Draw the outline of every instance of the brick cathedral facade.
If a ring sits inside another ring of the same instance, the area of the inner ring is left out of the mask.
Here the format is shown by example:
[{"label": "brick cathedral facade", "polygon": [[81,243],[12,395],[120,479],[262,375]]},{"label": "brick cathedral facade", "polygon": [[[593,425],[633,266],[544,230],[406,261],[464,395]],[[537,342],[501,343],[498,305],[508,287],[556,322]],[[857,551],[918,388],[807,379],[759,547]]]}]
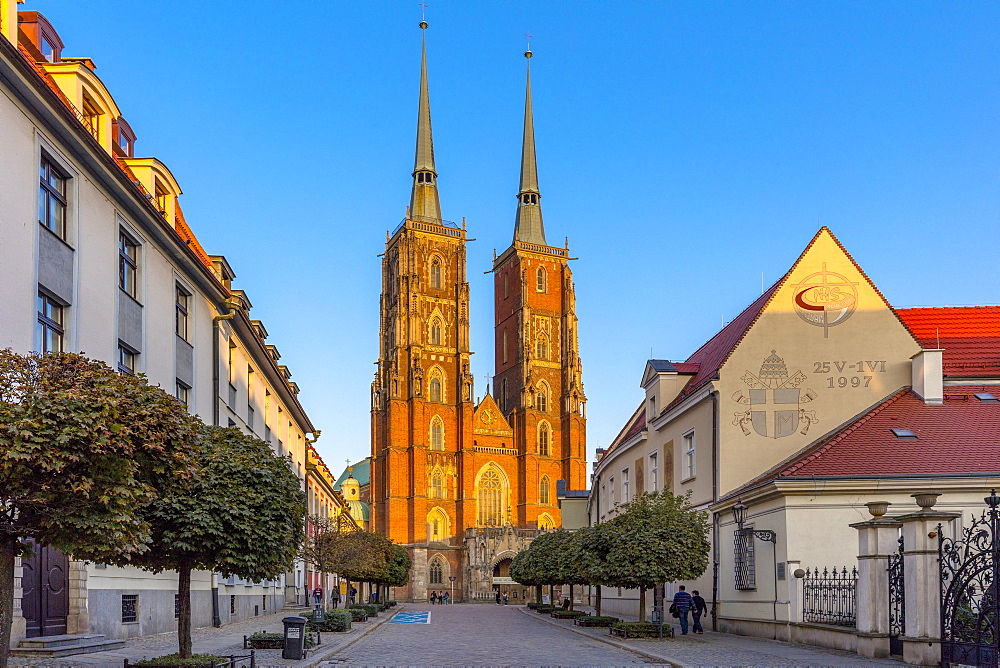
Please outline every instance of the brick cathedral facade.
[{"label": "brick cathedral facade", "polygon": [[416,155],[411,200],[406,218],[387,239],[383,260],[378,371],[372,386],[372,527],[408,549],[414,562],[409,586],[395,590],[397,598],[422,600],[433,592],[453,591],[457,601],[491,597],[496,588],[523,596],[523,590],[509,579],[509,561],[540,532],[561,525],[555,489],[560,479],[572,490],[586,487],[586,423],[574,291],[567,247],[551,247],[545,241],[536,171],[529,74],[527,87],[520,190],[512,246],[494,259],[495,321],[495,381],[477,404],[471,371],[469,287],[466,277],[466,229],[441,219],[432,139],[425,45],[422,54]]}]

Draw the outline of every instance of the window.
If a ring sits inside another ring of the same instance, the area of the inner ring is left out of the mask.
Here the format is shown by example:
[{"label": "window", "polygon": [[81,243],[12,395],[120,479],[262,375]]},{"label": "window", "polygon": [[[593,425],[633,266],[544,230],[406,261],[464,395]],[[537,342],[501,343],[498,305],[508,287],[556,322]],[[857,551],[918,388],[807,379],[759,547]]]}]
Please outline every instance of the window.
[{"label": "window", "polygon": [[547,404],[548,394],[548,387],[543,383],[539,385],[536,397],[536,408],[538,411],[545,412],[548,410]]},{"label": "window", "polygon": [[650,474],[651,492],[658,492],[658,469],[657,464],[658,456],[656,452],[649,455],[649,466]]},{"label": "window", "polygon": [[536,291],[542,293],[546,292],[546,275],[545,271],[543,267],[539,267],[536,272]]},{"label": "window", "polygon": [[508,360],[508,339],[507,332],[508,331],[504,330],[502,336],[502,359],[505,364]]},{"label": "window", "polygon": [[550,498],[550,482],[548,476],[541,478],[539,489],[539,504],[547,505],[551,503]]},{"label": "window", "polygon": [[84,125],[95,139],[100,140],[100,120],[102,112],[99,106],[84,92],[83,99],[82,120]]},{"label": "window", "polygon": [[695,433],[693,430],[683,435],[684,460],[685,464],[685,479],[694,477],[695,473]]},{"label": "window", "polygon": [[64,348],[64,322],[65,308],[45,293],[38,293],[38,322],[36,336],[36,346],[39,353],[56,352],[62,352]]},{"label": "window", "polygon": [[754,538],[752,525],[734,531],[734,552],[735,586],[736,590],[756,590],[755,573]]},{"label": "window", "polygon": [[540,334],[536,342],[536,357],[541,360],[548,360],[548,350],[547,337]]},{"label": "window", "polygon": [[179,285],[175,285],[175,308],[176,312],[175,319],[175,334],[186,341],[188,341],[189,331],[189,307],[191,294]]},{"label": "window", "polygon": [[431,289],[442,289],[442,268],[439,258],[435,257],[432,261],[430,270],[431,282]]},{"label": "window", "polygon": [[155,204],[157,209],[165,218],[167,215],[169,204],[169,192],[157,181],[155,184]]},{"label": "window", "polygon": [[118,352],[117,367],[119,372],[133,375],[136,371],[136,365],[138,353],[119,340],[118,347]]},{"label": "window", "polygon": [[429,384],[429,394],[431,402],[442,402],[442,385],[440,375],[433,375]]},{"label": "window", "polygon": [[431,450],[444,451],[444,427],[443,422],[439,416],[434,416],[431,421],[430,430],[430,444]]},{"label": "window", "polygon": [[119,231],[119,288],[135,299],[137,295],[137,274],[138,244],[125,231]]},{"label": "window", "polygon": [[609,507],[612,508],[615,506],[615,480],[613,477],[609,479]]},{"label": "window", "polygon": [[550,453],[550,429],[547,422],[540,422],[538,429],[538,447],[539,455],[548,456]]},{"label": "window", "polygon": [[130,127],[123,117],[119,117],[113,124],[115,148],[115,152],[127,157],[133,157],[135,136]]},{"label": "window", "polygon": [[436,499],[445,498],[444,491],[444,485],[443,474],[440,469],[436,469],[432,474],[431,483],[431,497]]},{"label": "window", "polygon": [[66,239],[66,186],[67,178],[63,172],[58,168],[43,154],[40,165],[40,180],[38,220],[40,224],[50,230],[62,239]]},{"label": "window", "polygon": [[122,595],[122,601],[121,605],[122,613],[122,623],[133,623],[137,622],[138,610],[138,595],[134,594]]},{"label": "window", "polygon": [[175,397],[186,406],[189,405],[190,393],[190,386],[177,378],[175,381]]},{"label": "window", "polygon": [[434,518],[432,522],[432,540],[438,540],[440,535],[440,521],[438,518]]},{"label": "window", "polygon": [[621,474],[622,478],[622,503],[628,503],[630,499],[630,482],[629,469],[626,468],[622,470]]},{"label": "window", "polygon": [[442,345],[442,324],[440,318],[434,318],[431,325],[430,336],[430,341],[431,345]]},{"label": "window", "polygon": [[505,512],[506,500],[506,484],[497,469],[491,466],[481,476],[477,486],[478,506],[478,518],[480,526],[502,526],[506,518]]},{"label": "window", "polygon": [[430,573],[430,584],[442,584],[443,580],[443,570],[441,560],[436,558],[431,562]]},{"label": "window", "polygon": [[247,375],[246,379],[247,385],[247,426],[252,432],[254,429],[254,425],[255,411],[253,403],[254,397],[254,382],[255,376],[254,371],[249,364],[247,367]]},{"label": "window", "polygon": [[39,49],[46,61],[51,62],[56,62],[57,58],[56,49],[46,36],[42,35],[40,37],[40,49]]}]

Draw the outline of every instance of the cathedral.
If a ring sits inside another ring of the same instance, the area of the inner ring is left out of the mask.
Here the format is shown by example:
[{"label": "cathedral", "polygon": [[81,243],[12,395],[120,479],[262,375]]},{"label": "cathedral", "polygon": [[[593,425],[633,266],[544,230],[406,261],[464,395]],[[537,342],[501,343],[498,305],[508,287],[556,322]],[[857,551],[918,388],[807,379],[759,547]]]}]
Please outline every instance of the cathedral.
[{"label": "cathedral", "polygon": [[528,63],[522,157],[512,244],[493,260],[495,319],[495,378],[477,404],[470,364],[469,285],[466,278],[466,229],[442,218],[434,156],[425,43],[422,47],[416,149],[411,198],[405,219],[387,239],[383,257],[378,369],[372,386],[371,527],[407,548],[413,561],[410,585],[395,589],[398,599],[426,600],[432,592],[452,592],[452,600],[485,600],[501,590],[515,600],[529,593],[509,577],[510,561],[541,532],[562,525],[555,491],[560,480],[569,490],[586,487],[586,421],[573,282],[568,247],[548,246],[543,223],[535,155],[530,76],[530,51],[524,53]]}]

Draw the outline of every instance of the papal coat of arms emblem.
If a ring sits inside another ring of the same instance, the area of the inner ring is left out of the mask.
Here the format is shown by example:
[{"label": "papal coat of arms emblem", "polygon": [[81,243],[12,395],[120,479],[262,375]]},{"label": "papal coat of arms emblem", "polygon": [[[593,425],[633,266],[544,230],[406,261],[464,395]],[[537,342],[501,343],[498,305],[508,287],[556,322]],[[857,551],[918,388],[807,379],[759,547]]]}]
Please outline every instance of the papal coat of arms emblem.
[{"label": "papal coat of arms emblem", "polygon": [[751,408],[735,413],[733,424],[740,426],[745,435],[751,435],[751,428],[762,437],[780,438],[791,435],[802,425],[801,434],[806,435],[811,424],[818,422],[815,412],[803,409],[801,405],[811,402],[817,396],[811,389],[803,389],[799,386],[807,379],[801,369],[789,377],[785,362],[772,350],[770,355],[764,360],[758,376],[747,370],[741,379],[749,388],[735,392],[732,399]]}]

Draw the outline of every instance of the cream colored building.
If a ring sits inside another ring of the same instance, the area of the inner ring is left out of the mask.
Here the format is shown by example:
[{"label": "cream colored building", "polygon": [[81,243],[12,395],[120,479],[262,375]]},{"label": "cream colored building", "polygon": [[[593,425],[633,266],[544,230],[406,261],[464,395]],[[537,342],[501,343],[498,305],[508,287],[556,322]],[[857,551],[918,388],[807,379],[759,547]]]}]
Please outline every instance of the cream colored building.
[{"label": "cream colored building", "polygon": [[[193,234],[180,207],[181,185],[166,165],[154,157],[140,157],[136,135],[89,59],[63,56],[63,44],[53,26],[37,12],[19,12],[16,0],[0,0],[0,225],[4,241],[0,251],[0,346],[23,352],[38,350],[80,351],[129,373],[140,373],[179,398],[207,423],[234,426],[268,441],[305,482],[310,434],[318,435],[298,400],[298,388],[260,321],[251,319],[248,295],[232,287],[235,274],[224,257],[206,253]],[[116,639],[173,630],[176,576],[74,562],[46,548],[40,558],[49,559],[48,573],[61,581],[62,599],[50,601],[22,600],[23,591],[37,591],[42,569],[29,562],[18,568],[14,644],[26,635],[90,632]],[[251,583],[200,572],[193,577],[193,623],[197,628],[277,611],[304,586],[304,572],[300,568],[277,580]],[[51,612],[44,621],[36,617],[41,607]]]},{"label": "cream colored building", "polygon": [[[666,487],[708,512],[712,523],[712,551],[709,570],[696,581],[684,583],[715,604],[719,629],[857,649],[857,636],[805,619],[797,569],[852,568],[858,564],[858,535],[849,525],[870,519],[865,502],[890,500],[890,515],[918,511],[911,494],[927,489],[942,493],[935,510],[980,513],[983,497],[1000,479],[1000,405],[988,397],[1000,394],[1000,307],[894,309],[828,229],[822,228],[783,277],[685,361],[649,360],[642,375],[643,401],[608,449],[598,452],[589,504],[591,523],[606,521],[637,494]],[[603,607],[607,613],[637,614],[637,592],[604,588]],[[744,528],[774,532],[774,542],[737,534],[732,509],[740,500],[748,508]],[[945,528],[950,535],[961,529],[961,518]],[[666,594],[671,596],[677,583],[667,583]]]}]

